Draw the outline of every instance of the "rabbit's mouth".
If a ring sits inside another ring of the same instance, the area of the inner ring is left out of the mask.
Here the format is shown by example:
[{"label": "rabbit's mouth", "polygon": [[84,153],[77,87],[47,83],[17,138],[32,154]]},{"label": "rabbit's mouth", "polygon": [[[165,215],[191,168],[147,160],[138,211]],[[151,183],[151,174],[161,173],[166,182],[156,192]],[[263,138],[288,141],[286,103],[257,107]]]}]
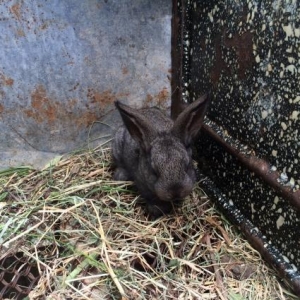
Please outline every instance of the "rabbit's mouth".
[{"label": "rabbit's mouth", "polygon": [[175,205],[179,205],[183,202],[184,198],[173,198],[169,197],[171,198],[161,198],[160,201],[165,202],[174,203]]},{"label": "rabbit's mouth", "polygon": [[169,188],[165,189],[157,188],[156,190],[156,194],[161,201],[165,202],[169,202],[178,203],[182,202],[184,198],[188,196],[192,191],[192,184],[191,187],[184,187],[180,184],[181,185],[178,184],[174,185]]}]

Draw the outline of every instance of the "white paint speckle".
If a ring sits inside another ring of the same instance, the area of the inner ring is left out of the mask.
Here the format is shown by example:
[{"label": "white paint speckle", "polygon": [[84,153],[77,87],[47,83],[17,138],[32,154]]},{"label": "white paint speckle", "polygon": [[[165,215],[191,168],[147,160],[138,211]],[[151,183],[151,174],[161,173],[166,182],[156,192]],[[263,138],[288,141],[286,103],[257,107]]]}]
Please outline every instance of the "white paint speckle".
[{"label": "white paint speckle", "polygon": [[286,173],[284,172],[280,174],[280,177],[281,181],[286,182],[288,181],[288,177]]},{"label": "white paint speckle", "polygon": [[295,62],[295,58],[293,57],[288,57],[288,60],[290,64],[296,63]]},{"label": "white paint speckle", "polygon": [[261,116],[262,114],[262,119],[265,119],[268,115],[268,111],[264,110],[263,112],[262,110]]},{"label": "white paint speckle", "polygon": [[300,112],[298,111],[293,111],[290,117],[290,119],[294,120],[298,120],[298,116]]},{"label": "white paint speckle", "polygon": [[287,128],[287,126],[285,122],[281,122],[281,126],[283,130],[286,130]]},{"label": "white paint speckle", "polygon": [[293,177],[292,177],[289,182],[289,185],[292,187],[296,186],[295,185],[295,181]]},{"label": "white paint speckle", "polygon": [[298,71],[296,67],[294,66],[296,65],[291,64],[287,66],[286,69],[288,71],[293,74],[297,73]]},{"label": "white paint speckle", "polygon": [[283,216],[280,215],[276,222],[277,229],[281,229],[279,228],[284,224],[284,220],[285,220]]},{"label": "white paint speckle", "polygon": [[289,258],[284,255],[282,255],[283,258],[285,262],[290,263],[290,260],[288,259]]},{"label": "white paint speckle", "polygon": [[294,32],[291,24],[287,24],[289,25],[284,26],[286,25],[282,25],[282,27],[286,34],[286,39],[289,37],[294,35]]}]

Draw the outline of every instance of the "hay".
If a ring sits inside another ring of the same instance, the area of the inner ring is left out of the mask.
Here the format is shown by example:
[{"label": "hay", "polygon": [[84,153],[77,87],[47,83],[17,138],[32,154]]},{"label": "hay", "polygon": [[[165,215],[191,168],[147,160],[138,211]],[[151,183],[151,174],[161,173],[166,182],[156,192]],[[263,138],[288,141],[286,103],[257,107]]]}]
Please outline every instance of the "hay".
[{"label": "hay", "polygon": [[230,299],[234,300],[253,299],[297,299],[279,284],[274,272],[263,263],[259,255],[214,208],[198,186],[174,214],[152,221],[146,217],[142,201],[129,182],[114,182],[111,177],[109,149],[105,150],[99,148],[92,151],[72,154],[67,157],[60,157],[42,171],[37,171],[26,167],[11,169],[0,173],[0,204],[1,208],[0,247],[0,257],[9,252],[21,252],[35,263],[42,276],[30,294],[28,299]]}]

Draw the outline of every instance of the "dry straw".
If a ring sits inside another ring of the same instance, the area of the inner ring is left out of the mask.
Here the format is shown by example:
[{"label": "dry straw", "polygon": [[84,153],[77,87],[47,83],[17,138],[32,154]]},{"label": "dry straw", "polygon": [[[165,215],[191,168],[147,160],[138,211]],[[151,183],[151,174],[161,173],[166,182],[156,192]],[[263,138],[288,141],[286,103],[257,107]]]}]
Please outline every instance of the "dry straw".
[{"label": "dry straw", "polygon": [[8,253],[21,253],[34,263],[41,276],[37,284],[29,295],[28,299],[202,299],[227,299],[236,300],[257,299],[297,299],[280,285],[274,272],[263,263],[259,255],[234,229],[214,207],[197,185],[191,195],[174,214],[151,221],[145,213],[143,201],[129,182],[116,182],[112,180],[110,166],[110,151],[99,148],[92,151],[76,153],[56,159],[41,172],[25,167],[6,170],[0,173],[0,256],[4,257]]}]

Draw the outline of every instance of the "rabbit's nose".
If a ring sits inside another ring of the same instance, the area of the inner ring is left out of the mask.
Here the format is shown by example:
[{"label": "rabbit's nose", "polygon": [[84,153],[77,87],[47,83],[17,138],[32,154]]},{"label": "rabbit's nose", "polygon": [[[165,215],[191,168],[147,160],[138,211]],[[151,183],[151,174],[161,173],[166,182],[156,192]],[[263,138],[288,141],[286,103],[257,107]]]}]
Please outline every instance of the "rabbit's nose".
[{"label": "rabbit's nose", "polygon": [[185,181],[173,183],[165,184],[167,183],[157,184],[155,187],[155,191],[158,198],[163,201],[176,201],[181,200],[187,196],[191,193],[193,187],[193,183],[185,180]]},{"label": "rabbit's nose", "polygon": [[191,192],[193,187],[192,184],[182,183],[176,183],[171,186],[169,190],[172,196],[172,199],[182,199],[189,195]]}]

